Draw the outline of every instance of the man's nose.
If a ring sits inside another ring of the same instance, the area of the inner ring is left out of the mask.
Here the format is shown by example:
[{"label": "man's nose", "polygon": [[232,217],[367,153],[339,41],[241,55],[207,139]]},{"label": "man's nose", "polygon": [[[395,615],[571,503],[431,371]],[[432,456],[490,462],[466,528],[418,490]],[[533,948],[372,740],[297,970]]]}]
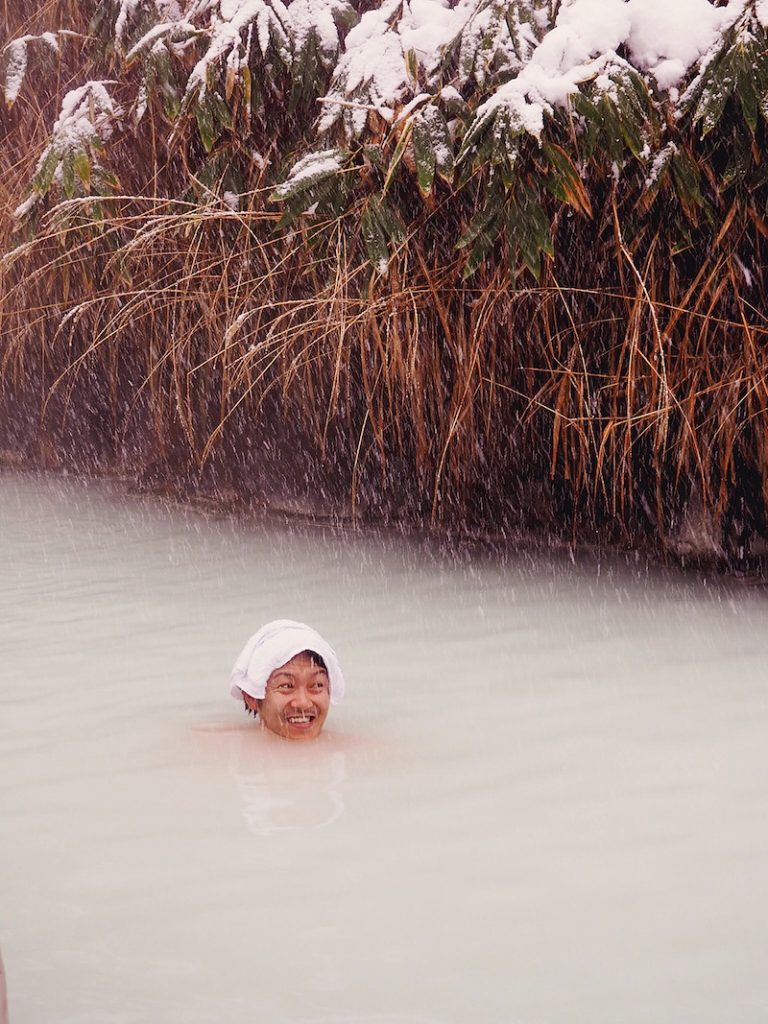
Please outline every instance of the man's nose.
[{"label": "man's nose", "polygon": [[292,705],[299,708],[305,708],[312,705],[311,699],[308,691],[302,688],[298,688],[294,693],[291,702]]}]

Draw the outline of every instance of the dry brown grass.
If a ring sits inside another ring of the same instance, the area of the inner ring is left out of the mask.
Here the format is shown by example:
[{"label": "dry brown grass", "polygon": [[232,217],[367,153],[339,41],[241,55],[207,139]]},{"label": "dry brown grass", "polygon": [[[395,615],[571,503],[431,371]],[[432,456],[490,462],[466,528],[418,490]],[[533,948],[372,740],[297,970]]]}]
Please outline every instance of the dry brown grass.
[{"label": "dry brown grass", "polygon": [[[141,148],[117,147],[114,159],[125,194],[109,200],[72,200],[50,209],[33,240],[0,263],[0,375],[4,399],[1,446],[44,464],[68,463],[87,468],[113,466],[151,478],[248,494],[323,489],[355,514],[412,517],[452,526],[534,525],[570,537],[630,541],[673,534],[692,490],[734,550],[751,534],[765,534],[768,486],[765,280],[744,274],[744,260],[763,266],[768,229],[752,201],[734,202],[723,214],[712,244],[675,255],[660,199],[638,231],[638,209],[604,182],[590,197],[593,219],[566,217],[552,205],[557,256],[539,281],[509,277],[502,250],[467,282],[455,245],[473,211],[463,195],[445,194],[434,208],[412,205],[409,234],[384,278],[372,275],[361,257],[357,206],[328,225],[305,220],[290,234],[275,232],[277,215],[266,183],[253,166],[245,208],[235,213],[200,187],[190,201],[167,198],[181,175],[189,174],[190,139],[169,157],[159,143],[168,127],[150,110]],[[2,210],[5,251],[21,244],[10,219],[59,102],[56,91],[33,100],[27,95],[3,122]],[[48,28],[51,10],[74,17],[64,4],[38,13]],[[59,94],[74,74],[62,68]],[[103,222],[92,220],[97,202],[103,204]]]}]

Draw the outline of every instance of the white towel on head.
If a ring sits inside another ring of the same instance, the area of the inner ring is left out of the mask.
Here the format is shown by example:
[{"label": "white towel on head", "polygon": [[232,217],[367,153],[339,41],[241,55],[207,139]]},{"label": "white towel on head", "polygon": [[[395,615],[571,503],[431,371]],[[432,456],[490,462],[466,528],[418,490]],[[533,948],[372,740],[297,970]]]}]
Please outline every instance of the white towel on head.
[{"label": "white towel on head", "polygon": [[238,658],[230,678],[232,696],[241,700],[244,692],[257,699],[264,699],[267,681],[272,672],[306,650],[314,651],[323,658],[329,677],[331,703],[336,704],[343,698],[345,682],[335,651],[314,629],[302,623],[291,620],[275,620],[266,624],[249,639]]}]

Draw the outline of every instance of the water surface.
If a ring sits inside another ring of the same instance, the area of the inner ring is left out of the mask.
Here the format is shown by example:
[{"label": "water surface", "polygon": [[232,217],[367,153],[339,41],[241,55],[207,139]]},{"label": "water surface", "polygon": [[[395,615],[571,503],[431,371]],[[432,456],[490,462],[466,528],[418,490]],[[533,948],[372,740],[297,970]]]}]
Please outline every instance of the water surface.
[{"label": "water surface", "polygon": [[[656,1024],[764,1024],[768,1002],[768,758],[768,637],[764,591],[640,565],[555,554],[448,554],[396,535],[360,536],[275,522],[217,519],[126,494],[115,484],[0,475],[0,821],[0,942],[8,976],[11,1024]],[[329,732],[317,744],[297,745],[262,735],[228,695],[227,675],[243,641],[267,618],[306,619],[335,643],[347,676],[349,696],[329,716]]]}]

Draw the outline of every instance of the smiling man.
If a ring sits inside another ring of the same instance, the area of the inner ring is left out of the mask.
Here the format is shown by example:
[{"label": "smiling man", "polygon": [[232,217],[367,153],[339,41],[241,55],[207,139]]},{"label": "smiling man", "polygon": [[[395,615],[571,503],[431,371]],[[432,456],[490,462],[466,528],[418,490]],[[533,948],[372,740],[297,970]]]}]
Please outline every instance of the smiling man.
[{"label": "smiling man", "polygon": [[275,620],[262,627],[246,644],[231,675],[231,694],[243,702],[246,710],[259,717],[262,727],[286,739],[307,740],[316,738],[322,730],[330,705],[341,700],[344,690],[344,679],[334,649],[310,626],[291,620]]}]

